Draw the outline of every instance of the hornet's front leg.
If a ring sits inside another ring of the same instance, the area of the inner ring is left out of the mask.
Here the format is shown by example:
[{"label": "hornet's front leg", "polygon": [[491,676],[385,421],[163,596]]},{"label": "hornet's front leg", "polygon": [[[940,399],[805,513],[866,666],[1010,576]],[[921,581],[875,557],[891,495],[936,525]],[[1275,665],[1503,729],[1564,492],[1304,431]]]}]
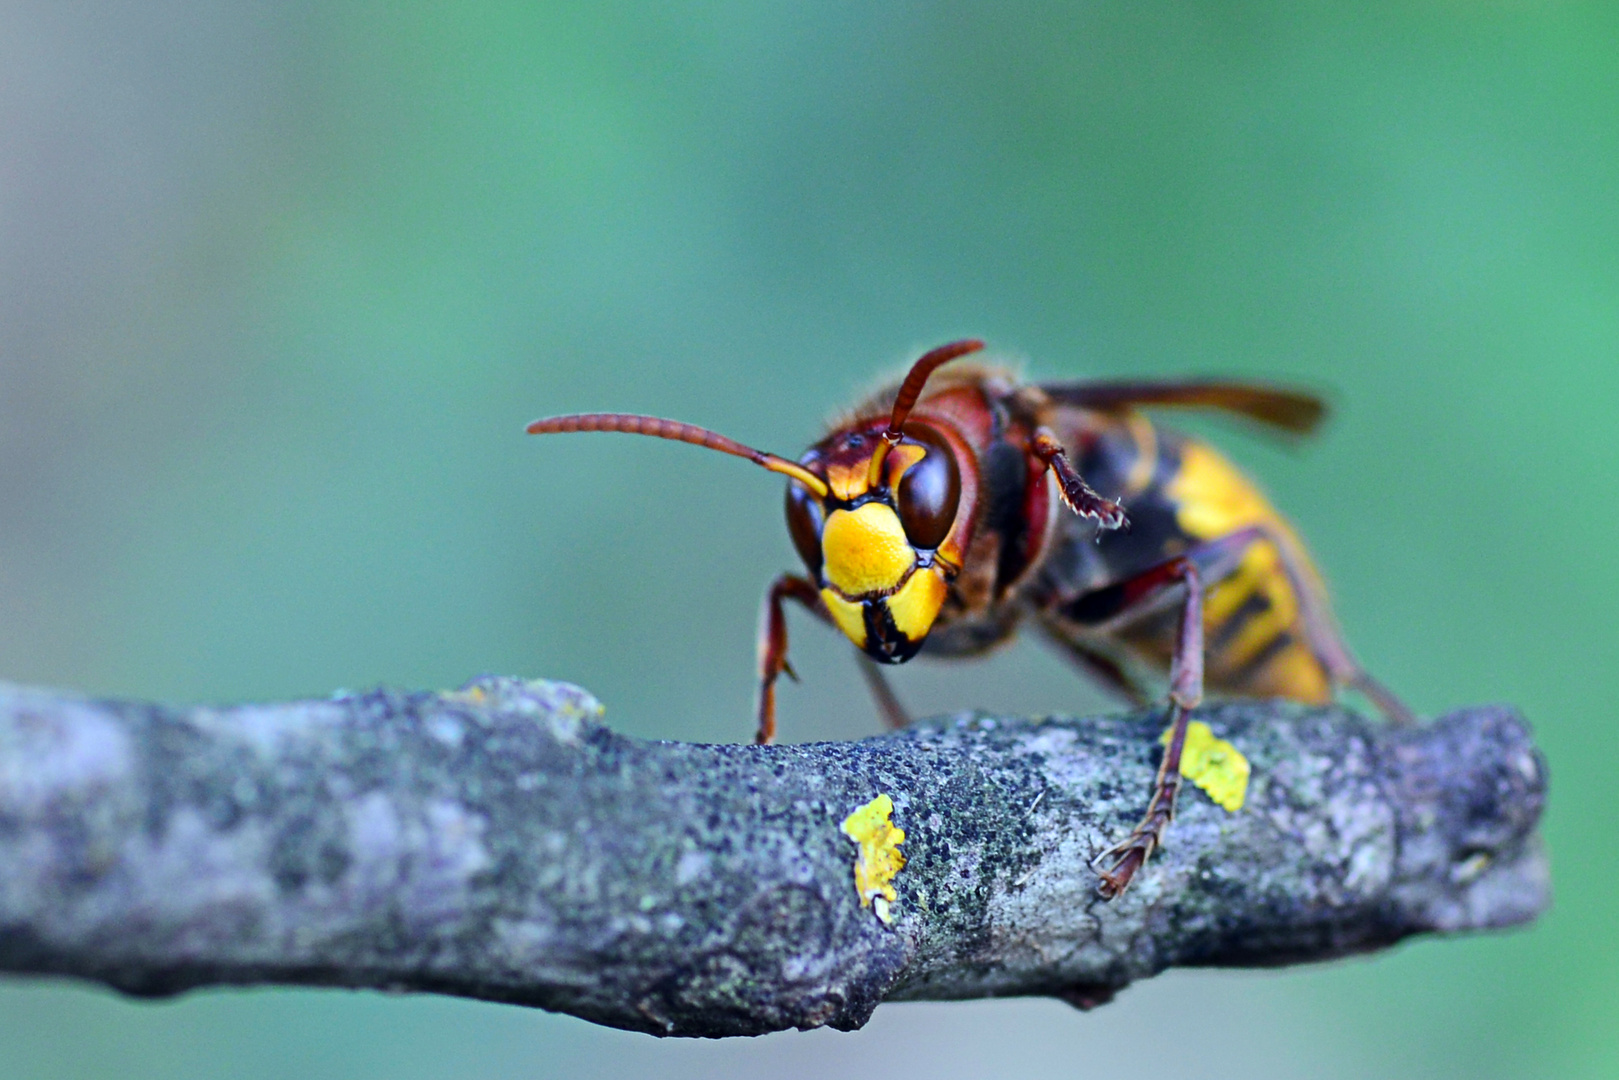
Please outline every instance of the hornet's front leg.
[{"label": "hornet's front leg", "polygon": [[[784,573],[771,586],[766,595],[761,614],[758,648],[759,684],[756,743],[764,746],[774,741],[776,729],[775,712],[775,682],[783,672],[796,681],[797,676],[787,659],[788,640],[783,603],[787,600],[796,601],[827,625],[834,625],[814,585],[803,577]],[[880,716],[890,729],[902,728],[910,722],[907,712],[887,682],[881,669],[863,653],[857,653],[857,660]]]},{"label": "hornet's front leg", "polygon": [[774,741],[776,729],[775,710],[775,683],[780,674],[785,673],[796,680],[797,676],[787,659],[788,640],[783,602],[789,599],[796,601],[824,621],[830,621],[815,585],[806,579],[793,574],[783,574],[775,580],[767,592],[761,613],[758,648],[759,691],[757,706],[758,727],[755,739],[756,744],[767,745]]},{"label": "hornet's front leg", "polygon": [[1126,526],[1127,519],[1124,509],[1117,503],[1103,497],[1090,487],[1071,462],[1067,452],[1050,429],[1043,426],[1035,430],[1029,444],[1029,451],[1049,468],[1057,479],[1060,495],[1066,505],[1079,516],[1095,520],[1102,530],[1114,530]]}]

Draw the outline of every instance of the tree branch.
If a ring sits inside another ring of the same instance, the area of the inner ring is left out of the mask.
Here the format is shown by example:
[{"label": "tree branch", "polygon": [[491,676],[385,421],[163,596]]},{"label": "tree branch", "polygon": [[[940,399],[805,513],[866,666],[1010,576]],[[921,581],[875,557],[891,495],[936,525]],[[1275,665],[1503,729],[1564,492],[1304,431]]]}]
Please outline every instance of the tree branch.
[{"label": "tree branch", "polygon": [[[1545,769],[1520,718],[1504,707],[1465,710],[1419,729],[1387,729],[1345,711],[1245,701],[1197,711],[1253,764],[1247,804],[1230,814],[1188,784],[1167,843],[1120,901],[1101,902],[1088,859],[1129,830],[1144,808],[1158,754],[1159,716],[1025,721],[951,717],[861,742],[769,747],[641,742],[610,733],[587,693],[561,684],[485,677],[451,694],[374,693],[279,705],[184,709],[87,699],[0,684],[0,971],[71,975],[147,996],[218,984],[274,983],[429,991],[534,1005],[652,1034],[720,1036],[824,1025],[858,1028],[881,1000],[1053,994],[1089,1008],[1128,983],[1172,966],[1277,965],[1378,948],[1412,934],[1504,927],[1530,920],[1548,904],[1548,869],[1535,829],[1545,794]],[[905,858],[886,923],[857,897],[846,816],[883,793],[891,798]]]}]

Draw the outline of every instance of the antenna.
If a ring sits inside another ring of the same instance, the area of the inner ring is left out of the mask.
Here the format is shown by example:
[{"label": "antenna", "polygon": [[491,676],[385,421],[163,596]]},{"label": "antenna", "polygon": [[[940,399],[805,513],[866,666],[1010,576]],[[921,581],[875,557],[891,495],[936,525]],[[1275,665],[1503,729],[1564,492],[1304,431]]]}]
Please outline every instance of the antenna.
[{"label": "antenna", "polygon": [[698,426],[668,419],[635,414],[611,413],[583,413],[540,419],[529,424],[525,430],[530,434],[589,432],[614,432],[635,434],[688,443],[747,459],[769,470],[796,480],[822,499],[830,492],[825,482],[802,466],[775,455],[751,448],[720,434]]},{"label": "antenna", "polygon": [[875,487],[880,479],[880,471],[887,454],[902,439],[902,426],[917,401],[928,378],[937,368],[954,359],[983,349],[986,343],[977,339],[963,339],[936,348],[926,353],[914,363],[897,393],[888,427],[883,436],[883,441],[872,456],[868,472],[868,487]]}]

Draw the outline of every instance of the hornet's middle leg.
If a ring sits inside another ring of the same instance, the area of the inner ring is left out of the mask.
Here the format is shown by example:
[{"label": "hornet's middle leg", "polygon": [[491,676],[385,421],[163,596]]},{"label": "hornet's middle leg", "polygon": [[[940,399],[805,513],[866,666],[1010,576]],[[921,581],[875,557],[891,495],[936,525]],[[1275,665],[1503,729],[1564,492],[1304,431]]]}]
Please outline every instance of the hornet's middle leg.
[{"label": "hornet's middle leg", "polygon": [[863,652],[857,652],[856,658],[879,715],[890,730],[898,730],[909,725],[911,717],[894,691],[881,667]]}]

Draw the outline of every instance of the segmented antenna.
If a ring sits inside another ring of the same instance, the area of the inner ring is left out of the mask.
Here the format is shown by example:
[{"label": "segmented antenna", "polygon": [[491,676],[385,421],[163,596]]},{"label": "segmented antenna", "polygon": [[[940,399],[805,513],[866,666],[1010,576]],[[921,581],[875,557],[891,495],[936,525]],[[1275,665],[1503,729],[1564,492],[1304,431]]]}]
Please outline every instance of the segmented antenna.
[{"label": "segmented antenna", "polygon": [[539,419],[529,424],[525,430],[530,434],[589,432],[614,432],[643,435],[692,444],[747,459],[769,470],[795,479],[823,499],[829,490],[823,480],[799,465],[773,454],[754,449],[713,431],[695,425],[663,418],[634,414],[612,413],[583,413]]},{"label": "segmented antenna", "polygon": [[936,369],[954,359],[983,349],[986,343],[977,339],[963,339],[930,350],[917,360],[909,371],[896,396],[888,427],[883,436],[883,440],[872,456],[868,472],[868,487],[875,487],[880,479],[880,470],[888,452],[901,441],[903,424],[920,396],[927,380]]}]

